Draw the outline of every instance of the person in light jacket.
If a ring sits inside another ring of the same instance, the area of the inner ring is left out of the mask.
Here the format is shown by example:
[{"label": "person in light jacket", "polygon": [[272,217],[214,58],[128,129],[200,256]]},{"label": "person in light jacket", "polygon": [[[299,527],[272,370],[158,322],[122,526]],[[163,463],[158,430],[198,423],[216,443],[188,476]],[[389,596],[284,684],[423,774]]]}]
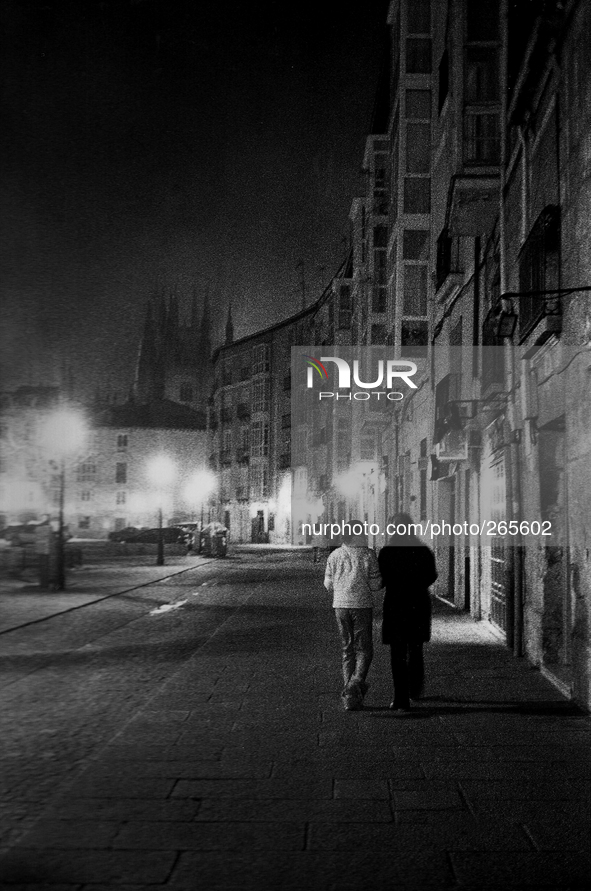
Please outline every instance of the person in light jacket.
[{"label": "person in light jacket", "polygon": [[389,544],[380,550],[378,561],[385,588],[382,627],[382,642],[390,647],[394,697],[389,707],[396,711],[407,711],[410,707],[410,699],[419,699],[423,690],[424,675],[423,644],[431,639],[431,601],[429,586],[438,578],[433,553],[414,533],[413,521],[408,514],[397,514],[392,521],[399,531],[389,539]]},{"label": "person in light jacket", "polygon": [[367,537],[363,534],[354,534],[365,527],[359,521],[350,521],[351,533],[343,535],[344,543],[330,554],[327,561],[324,583],[326,589],[333,594],[333,606],[342,646],[342,666],[344,686],[341,696],[346,710],[361,709],[368,687],[366,680],[373,656],[372,624],[373,620],[373,593],[383,587],[376,555],[367,545]]}]

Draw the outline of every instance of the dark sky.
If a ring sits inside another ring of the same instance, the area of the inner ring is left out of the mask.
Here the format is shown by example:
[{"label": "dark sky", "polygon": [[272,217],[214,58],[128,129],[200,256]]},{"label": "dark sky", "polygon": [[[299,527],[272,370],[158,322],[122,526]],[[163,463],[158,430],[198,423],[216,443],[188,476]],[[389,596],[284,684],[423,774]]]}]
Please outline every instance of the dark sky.
[{"label": "dark sky", "polygon": [[349,202],[361,189],[360,167],[376,89],[384,38],[387,0],[248,2],[157,0],[1,0],[2,129],[1,133],[2,389],[25,383],[56,383],[63,363],[70,363],[80,392],[92,392],[97,384],[125,392],[131,382],[146,301],[156,288],[176,289],[186,306],[194,287],[200,296],[208,289],[215,309],[224,317],[232,296],[237,337],[284,317],[301,305],[298,263],[304,257],[309,300],[318,295],[343,257]]}]

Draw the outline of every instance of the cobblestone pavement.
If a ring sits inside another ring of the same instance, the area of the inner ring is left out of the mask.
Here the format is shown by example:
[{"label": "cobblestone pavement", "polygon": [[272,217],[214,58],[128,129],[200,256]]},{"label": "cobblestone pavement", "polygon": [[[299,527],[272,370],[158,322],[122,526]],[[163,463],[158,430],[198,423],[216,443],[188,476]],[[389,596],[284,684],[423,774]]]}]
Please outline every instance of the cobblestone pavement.
[{"label": "cobblestone pavement", "polygon": [[[342,712],[339,696],[339,653],[333,617],[321,583],[321,569],[297,554],[250,554],[202,567],[145,588],[1,636],[7,681],[1,692],[9,802],[0,877],[6,888],[87,891],[144,889],[336,889],[511,888],[575,889],[589,886],[589,820],[590,722],[524,661],[515,659],[485,627],[439,604],[432,642],[427,648],[428,686],[424,700],[408,716],[391,713],[387,650],[378,644],[365,710]],[[170,600],[180,608],[149,615],[155,607]]]}]

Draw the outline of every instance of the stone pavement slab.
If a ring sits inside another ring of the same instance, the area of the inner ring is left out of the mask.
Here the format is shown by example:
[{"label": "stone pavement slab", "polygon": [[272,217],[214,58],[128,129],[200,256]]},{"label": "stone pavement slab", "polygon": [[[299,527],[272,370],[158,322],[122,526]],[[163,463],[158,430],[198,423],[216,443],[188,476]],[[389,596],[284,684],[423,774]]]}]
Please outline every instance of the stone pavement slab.
[{"label": "stone pavement slab", "polygon": [[116,565],[105,565],[89,566],[72,570],[68,575],[66,590],[62,592],[46,590],[41,590],[37,584],[30,582],[25,583],[0,577],[0,634],[101,600],[107,597],[134,590],[194,568],[198,565],[207,565],[210,561],[200,557],[177,557],[169,559],[165,566],[155,566],[153,557],[147,556],[140,561],[136,558]]},{"label": "stone pavement slab", "polygon": [[76,778],[41,810],[38,823],[0,861],[0,879],[8,889],[66,888],[70,891],[237,889],[308,889],[312,891],[407,889],[583,888],[589,886],[589,818],[590,722],[524,661],[514,659],[487,628],[441,604],[436,606],[433,641],[426,649],[427,685],[425,698],[406,716],[388,711],[391,696],[387,649],[377,646],[365,710],[348,714],[340,707],[339,652],[334,621],[321,585],[321,570],[293,555],[275,555],[266,563],[259,551],[250,557],[256,570],[234,588],[220,568],[220,586],[228,608],[239,591],[242,603],[140,707],[132,711],[102,748],[82,764]]}]

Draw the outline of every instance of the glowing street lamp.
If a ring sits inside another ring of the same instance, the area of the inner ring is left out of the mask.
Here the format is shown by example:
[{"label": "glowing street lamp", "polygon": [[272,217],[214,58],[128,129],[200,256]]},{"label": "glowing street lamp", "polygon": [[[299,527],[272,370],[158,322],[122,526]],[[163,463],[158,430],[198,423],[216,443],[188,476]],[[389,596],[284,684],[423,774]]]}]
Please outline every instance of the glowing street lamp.
[{"label": "glowing street lamp", "polygon": [[86,425],[82,416],[73,410],[65,408],[61,408],[48,416],[40,432],[40,436],[42,445],[53,460],[57,460],[59,471],[59,504],[57,550],[56,585],[58,590],[64,590],[66,585],[65,570],[64,512],[65,492],[65,479],[66,459],[80,451],[84,444],[88,433]]},{"label": "glowing street lamp", "polygon": [[168,457],[163,454],[152,459],[149,464],[147,470],[149,478],[157,490],[158,498],[158,544],[156,565],[164,565],[163,513],[163,504],[164,490],[172,485],[176,473],[176,469],[173,461]]}]

